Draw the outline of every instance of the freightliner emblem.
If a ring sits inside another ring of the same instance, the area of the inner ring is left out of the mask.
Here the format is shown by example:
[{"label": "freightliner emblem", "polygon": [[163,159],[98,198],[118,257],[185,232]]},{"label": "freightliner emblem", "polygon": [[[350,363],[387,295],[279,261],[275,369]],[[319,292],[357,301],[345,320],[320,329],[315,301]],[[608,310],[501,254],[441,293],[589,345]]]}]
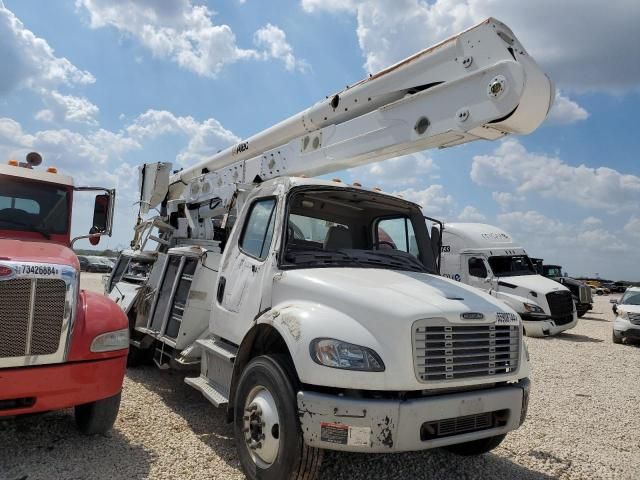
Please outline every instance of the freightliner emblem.
[{"label": "freightliner emblem", "polygon": [[483,313],[475,312],[466,312],[461,314],[461,318],[465,320],[482,320],[484,319],[484,315]]},{"label": "freightliner emblem", "polygon": [[4,280],[8,280],[14,278],[16,273],[15,270],[11,267],[6,265],[0,264],[0,281]]}]

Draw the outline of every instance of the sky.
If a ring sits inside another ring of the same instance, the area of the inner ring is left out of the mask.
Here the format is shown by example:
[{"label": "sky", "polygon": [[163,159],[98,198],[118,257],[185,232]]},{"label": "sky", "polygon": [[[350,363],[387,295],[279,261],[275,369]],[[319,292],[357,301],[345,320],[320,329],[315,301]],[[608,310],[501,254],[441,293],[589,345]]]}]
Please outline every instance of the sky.
[{"label": "sky", "polygon": [[[456,148],[423,152],[330,175],[399,194],[420,204],[426,214],[447,221],[470,221],[494,224],[508,231],[529,254],[563,266],[572,276],[595,275],[612,279],[640,280],[640,175],[638,122],[640,107],[640,1],[612,0],[605,5],[594,0],[429,0],[58,0],[0,0],[0,159],[22,159],[29,150],[41,152],[45,164],[74,177],[76,185],[104,186],[118,189],[114,236],[101,242],[101,247],[127,247],[135,220],[138,164],[157,161],[172,162],[175,168],[189,166],[300,111],[356,81],[491,16],[505,22],[554,81],[558,93],[547,121],[533,134],[493,142],[475,142]],[[93,198],[80,193],[74,208],[74,235],[88,232]]]}]

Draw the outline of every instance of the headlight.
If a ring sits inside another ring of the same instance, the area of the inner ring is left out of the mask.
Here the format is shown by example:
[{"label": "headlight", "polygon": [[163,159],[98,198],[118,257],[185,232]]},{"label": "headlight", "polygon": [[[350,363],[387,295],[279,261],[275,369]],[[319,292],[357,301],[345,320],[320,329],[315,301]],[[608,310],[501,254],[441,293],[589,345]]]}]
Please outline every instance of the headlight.
[{"label": "headlight", "polygon": [[120,330],[109,332],[96,336],[93,341],[90,348],[91,352],[97,353],[125,349],[129,347],[129,333],[127,328]]},{"label": "headlight", "polygon": [[526,312],[531,313],[538,313],[543,314],[545,313],[543,309],[537,305],[529,303],[523,303],[524,308]]},{"label": "headlight", "polygon": [[628,312],[624,311],[622,311],[618,310],[618,316],[623,319],[628,320],[629,320],[629,316]]},{"label": "headlight", "polygon": [[379,372],[384,371],[385,367],[379,355],[371,349],[334,339],[326,338],[319,338],[313,340],[310,345],[310,353],[313,360],[320,365],[336,368],[352,370]]}]

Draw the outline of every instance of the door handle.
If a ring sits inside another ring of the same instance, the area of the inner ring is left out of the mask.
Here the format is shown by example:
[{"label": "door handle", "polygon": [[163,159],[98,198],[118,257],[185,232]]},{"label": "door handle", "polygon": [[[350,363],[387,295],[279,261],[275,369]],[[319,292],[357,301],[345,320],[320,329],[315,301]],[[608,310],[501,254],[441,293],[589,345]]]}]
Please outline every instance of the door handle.
[{"label": "door handle", "polygon": [[220,277],[218,284],[217,290],[217,294],[216,296],[218,303],[222,303],[222,301],[226,284],[226,280],[225,277]]}]

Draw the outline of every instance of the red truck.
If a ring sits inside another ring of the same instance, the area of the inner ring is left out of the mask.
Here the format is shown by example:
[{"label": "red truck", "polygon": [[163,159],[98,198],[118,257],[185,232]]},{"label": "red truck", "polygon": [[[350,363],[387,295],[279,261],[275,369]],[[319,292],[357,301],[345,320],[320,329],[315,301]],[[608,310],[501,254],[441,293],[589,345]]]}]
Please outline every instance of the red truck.
[{"label": "red truck", "polygon": [[[112,427],[118,412],[128,349],[128,325],[126,317],[117,305],[102,295],[79,289],[80,269],[78,258],[70,248],[78,238],[87,238],[94,246],[102,235],[110,235],[114,210],[115,190],[95,187],[74,187],[72,178],[58,173],[54,167],[36,169],[43,159],[36,153],[30,153],[25,163],[10,159],[7,165],[0,165],[0,417],[49,411],[74,407],[76,423],[80,431],[87,434],[104,433]],[[70,239],[73,197],[75,191],[100,191],[95,200],[93,222],[89,234]]]}]

